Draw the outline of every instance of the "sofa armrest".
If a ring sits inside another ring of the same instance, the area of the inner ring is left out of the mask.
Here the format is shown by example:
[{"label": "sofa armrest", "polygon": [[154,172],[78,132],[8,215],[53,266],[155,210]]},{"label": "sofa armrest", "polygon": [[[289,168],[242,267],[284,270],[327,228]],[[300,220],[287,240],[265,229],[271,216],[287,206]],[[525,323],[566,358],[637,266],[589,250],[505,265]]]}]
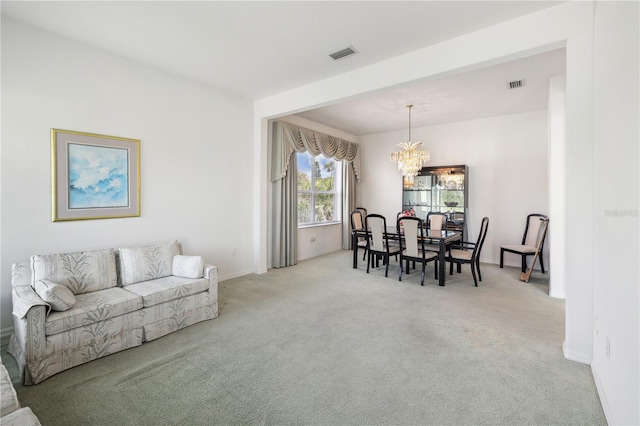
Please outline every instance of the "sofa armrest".
[{"label": "sofa armrest", "polygon": [[207,264],[204,264],[203,273],[204,278],[208,279],[210,283],[210,287],[209,291],[214,303],[218,303],[218,268],[219,267]]},{"label": "sofa armrest", "polygon": [[10,342],[9,351],[16,359],[25,384],[30,384],[32,375],[25,371],[25,366],[31,368],[32,364],[37,364],[39,360],[46,358],[46,347],[45,320],[51,308],[49,304],[43,301],[33,289],[30,284],[30,270],[28,266],[25,273],[25,263],[13,264],[12,271],[12,290],[14,333]]}]

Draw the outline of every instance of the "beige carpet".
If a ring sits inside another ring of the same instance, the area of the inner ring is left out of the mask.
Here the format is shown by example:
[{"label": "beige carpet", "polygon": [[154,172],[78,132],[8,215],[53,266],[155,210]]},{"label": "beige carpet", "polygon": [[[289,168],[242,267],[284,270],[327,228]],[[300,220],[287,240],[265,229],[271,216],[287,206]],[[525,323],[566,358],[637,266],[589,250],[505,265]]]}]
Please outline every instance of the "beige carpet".
[{"label": "beige carpet", "polygon": [[[367,275],[361,262],[359,270],[351,269],[351,252],[344,251],[301,262],[296,266],[221,282],[220,287],[220,317],[185,329],[139,347],[103,358],[59,374],[33,387],[16,386],[22,404],[31,407],[44,425],[191,425],[229,424],[490,425],[555,424],[586,425],[606,424],[589,366],[563,359],[561,348],[564,336],[564,302],[547,296],[547,278],[536,272],[528,284],[520,282],[518,269],[482,265],[483,282],[475,289],[468,265],[464,265],[462,274],[447,275],[447,287],[438,287],[433,277],[433,262],[428,266],[426,286],[419,287],[419,273],[414,272],[397,282],[397,263],[393,262],[387,279],[382,268]],[[17,383],[15,363],[6,352],[7,338],[2,340],[2,358]]]}]

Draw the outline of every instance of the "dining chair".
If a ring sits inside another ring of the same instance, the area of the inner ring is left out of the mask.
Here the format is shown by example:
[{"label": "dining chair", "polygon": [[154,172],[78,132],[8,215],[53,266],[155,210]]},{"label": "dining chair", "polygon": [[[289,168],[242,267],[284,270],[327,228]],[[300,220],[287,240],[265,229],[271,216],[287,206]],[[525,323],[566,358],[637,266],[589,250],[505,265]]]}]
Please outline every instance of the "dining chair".
[{"label": "dining chair", "polygon": [[360,211],[362,215],[363,221],[367,214],[367,209],[363,207],[356,207],[355,209],[356,211]]},{"label": "dining chair", "polygon": [[410,217],[404,216],[397,219],[397,229],[398,235],[402,234],[405,238],[399,238],[400,260],[399,277],[399,281],[402,281],[403,267],[403,260],[406,265],[406,273],[410,274],[410,267],[409,262],[412,261],[415,270],[415,263],[419,261],[422,265],[420,286],[424,285],[425,272],[426,264],[431,261],[435,261],[435,278],[438,279],[438,253],[425,250],[424,227],[421,219],[417,217]]},{"label": "dining chair", "polygon": [[521,272],[525,272],[527,268],[527,256],[535,256],[538,246],[541,248],[538,257],[542,273],[545,273],[543,258],[541,254],[543,250],[547,226],[542,224],[548,223],[548,215],[534,213],[527,216],[525,228],[521,244],[515,245],[507,245],[501,246],[500,253],[500,268],[503,268],[503,264],[504,252],[508,252],[517,254],[521,256]]},{"label": "dining chair", "polygon": [[478,237],[476,243],[470,242],[461,242],[452,244],[445,256],[445,261],[450,262],[450,275],[453,275],[453,265],[455,262],[459,273],[461,270],[461,263],[470,264],[472,274],[476,288],[478,285],[478,281],[482,281],[480,269],[480,254],[485,240],[489,222],[489,217],[483,217]]},{"label": "dining chair", "polygon": [[448,225],[448,217],[446,213],[438,212],[429,212],[426,219],[427,227],[431,230],[435,231],[447,229]]},{"label": "dining chair", "polygon": [[[350,215],[352,232],[365,230],[364,225],[363,215],[361,210],[357,209],[352,211]],[[359,247],[364,249],[363,261],[366,258],[368,249],[368,239],[365,237],[358,237],[358,241],[356,246],[352,247],[352,249],[358,251]]]},{"label": "dining chair", "polygon": [[[365,226],[369,231],[368,236],[369,240],[368,249],[368,255],[367,274],[374,259],[377,261],[382,258],[385,265],[385,277],[388,276],[389,265],[391,256],[396,256],[400,253],[400,249],[399,245],[390,243],[387,233],[386,220],[384,216],[377,214],[368,214],[365,218]],[[376,262],[376,266],[380,265]]]},{"label": "dining chair", "polygon": [[[430,231],[440,231],[448,229],[448,217],[446,213],[438,212],[429,212],[426,217],[425,223]],[[438,242],[434,243],[432,242],[425,245],[426,249],[431,251],[440,252],[440,247]]]}]

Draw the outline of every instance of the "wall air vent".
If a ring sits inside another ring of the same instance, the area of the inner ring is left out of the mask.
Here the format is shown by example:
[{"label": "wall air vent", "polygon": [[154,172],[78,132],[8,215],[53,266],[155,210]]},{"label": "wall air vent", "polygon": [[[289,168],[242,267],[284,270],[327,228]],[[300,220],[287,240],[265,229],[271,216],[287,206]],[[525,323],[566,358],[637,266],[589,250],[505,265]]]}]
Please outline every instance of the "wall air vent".
[{"label": "wall air vent", "polygon": [[522,87],[525,85],[525,80],[524,79],[520,80],[512,81],[508,83],[509,89],[514,89]]},{"label": "wall air vent", "polygon": [[358,53],[352,46],[350,46],[346,48],[335,52],[330,54],[329,56],[335,60],[338,60],[352,55]]}]

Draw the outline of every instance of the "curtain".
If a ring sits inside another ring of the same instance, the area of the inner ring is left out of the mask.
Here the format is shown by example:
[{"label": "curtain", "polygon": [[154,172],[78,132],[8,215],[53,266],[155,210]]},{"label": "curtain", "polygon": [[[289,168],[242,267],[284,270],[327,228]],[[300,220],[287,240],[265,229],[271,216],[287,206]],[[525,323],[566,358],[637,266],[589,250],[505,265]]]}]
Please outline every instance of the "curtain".
[{"label": "curtain", "polygon": [[295,155],[291,155],[290,164],[290,173],[285,177],[274,183],[273,198],[274,213],[273,218],[273,239],[272,256],[273,266],[276,268],[291,266],[297,264],[297,230],[298,226],[297,219],[297,161]]},{"label": "curtain", "polygon": [[349,212],[355,207],[355,184],[361,181],[359,144],[284,122],[278,121],[273,123],[272,153],[271,160],[271,177],[273,197],[272,212],[272,266],[277,268],[295,265],[297,261],[297,166],[295,153],[307,151],[314,156],[321,154],[328,158],[343,162],[343,204],[342,223],[343,247],[350,248],[350,231]]},{"label": "curtain", "polygon": [[350,164],[357,182],[360,183],[362,176],[360,161],[359,144],[317,132],[284,122],[279,121],[274,123],[274,133],[271,178],[272,182],[285,176],[290,165],[290,160],[292,152],[303,152],[307,151],[314,156],[321,154],[328,158],[333,158],[338,161],[343,161]]},{"label": "curtain", "polygon": [[351,249],[352,242],[350,224],[350,215],[356,206],[356,179],[353,169],[349,163],[343,162],[342,164],[343,176],[342,199],[342,248],[347,250]]}]

